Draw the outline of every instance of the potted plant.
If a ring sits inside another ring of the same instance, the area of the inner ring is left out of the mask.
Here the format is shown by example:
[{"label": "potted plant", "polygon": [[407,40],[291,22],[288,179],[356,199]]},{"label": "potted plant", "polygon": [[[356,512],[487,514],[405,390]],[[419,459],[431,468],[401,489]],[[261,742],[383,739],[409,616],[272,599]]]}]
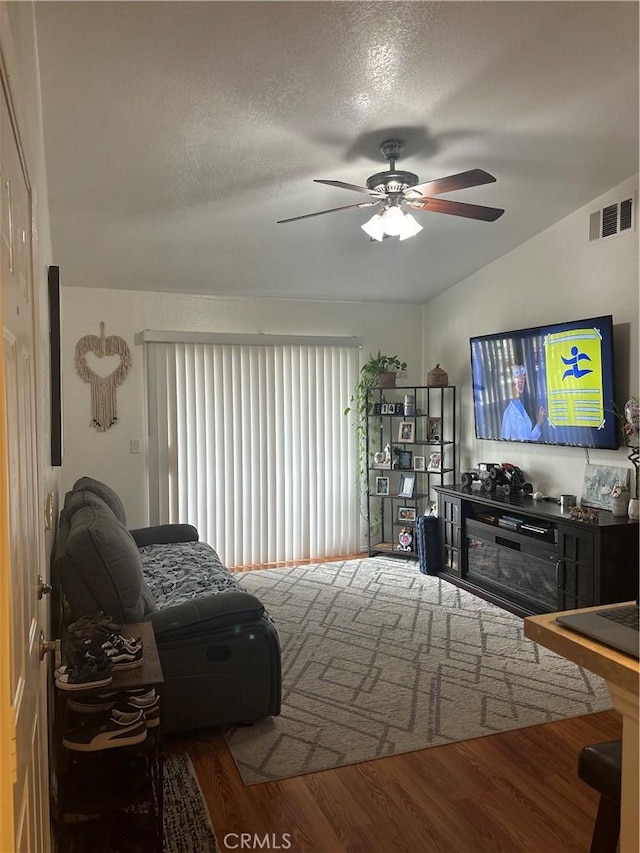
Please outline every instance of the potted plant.
[{"label": "potted plant", "polygon": [[[371,355],[365,364],[361,368],[358,381],[354,387],[350,403],[345,409],[343,414],[347,415],[353,410],[355,414],[355,428],[358,446],[358,483],[361,495],[365,495],[367,488],[369,449],[366,444],[367,426],[367,417],[370,413],[372,405],[369,393],[373,387],[395,387],[396,377],[407,369],[407,363],[401,360],[396,356],[387,356],[378,351],[377,355]],[[366,518],[365,504],[361,501],[361,515]]]},{"label": "potted plant", "polygon": [[358,385],[363,384],[368,389],[375,386],[386,387],[395,387],[397,376],[402,373],[407,369],[407,362],[401,362],[397,356],[387,356],[378,351],[377,355],[371,355],[360,371],[360,379]]}]

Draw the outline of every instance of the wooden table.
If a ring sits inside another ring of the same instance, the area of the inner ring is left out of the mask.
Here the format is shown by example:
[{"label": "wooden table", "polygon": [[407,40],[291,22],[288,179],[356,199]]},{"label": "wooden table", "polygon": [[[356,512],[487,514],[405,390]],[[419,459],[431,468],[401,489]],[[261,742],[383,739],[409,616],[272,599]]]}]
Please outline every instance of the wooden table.
[{"label": "wooden table", "polygon": [[[640,850],[639,825],[639,708],[640,662],[629,655],[624,654],[561,626],[556,622],[557,612],[524,618],[524,635],[606,680],[615,709],[621,714],[623,722],[622,751],[622,777],[620,853],[636,853]],[[563,615],[579,611],[565,611]]]}]

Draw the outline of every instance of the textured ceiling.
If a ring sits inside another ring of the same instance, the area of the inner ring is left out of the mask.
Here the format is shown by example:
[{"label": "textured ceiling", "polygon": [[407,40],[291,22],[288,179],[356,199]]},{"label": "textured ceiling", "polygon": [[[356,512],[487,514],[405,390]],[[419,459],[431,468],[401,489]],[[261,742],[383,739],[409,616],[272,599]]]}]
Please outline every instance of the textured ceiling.
[{"label": "textured ceiling", "polygon": [[[36,7],[54,257],[66,285],[220,294],[423,302],[532,237],[638,171],[638,3],[627,2],[41,2]],[[277,220],[365,200],[355,193],[314,183],[314,177],[363,185],[370,174],[386,169],[378,145],[392,136],[405,140],[407,150],[397,166],[418,173],[421,182],[477,167],[494,174],[496,183],[459,191],[447,197],[506,209],[504,216],[492,224],[433,213],[415,213],[425,230],[411,240],[371,243],[359,227],[372,213],[357,208],[279,226]]]}]

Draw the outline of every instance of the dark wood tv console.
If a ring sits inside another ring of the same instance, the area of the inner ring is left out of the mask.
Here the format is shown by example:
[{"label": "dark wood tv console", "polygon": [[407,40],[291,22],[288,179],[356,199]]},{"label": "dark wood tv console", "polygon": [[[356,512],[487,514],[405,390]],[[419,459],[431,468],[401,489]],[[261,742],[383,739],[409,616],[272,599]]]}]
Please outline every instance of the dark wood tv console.
[{"label": "dark wood tv console", "polygon": [[638,593],[638,521],[615,517],[609,511],[599,510],[597,523],[577,520],[555,503],[535,500],[522,494],[503,496],[500,489],[491,496],[479,489],[457,486],[437,486],[441,565],[440,576],[519,615],[527,615],[571,609],[635,599]]}]

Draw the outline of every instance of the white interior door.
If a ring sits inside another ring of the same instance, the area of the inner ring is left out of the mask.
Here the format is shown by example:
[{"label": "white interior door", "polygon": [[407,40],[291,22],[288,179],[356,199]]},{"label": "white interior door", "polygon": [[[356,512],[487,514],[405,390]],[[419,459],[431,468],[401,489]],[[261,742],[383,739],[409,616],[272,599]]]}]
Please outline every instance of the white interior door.
[{"label": "white interior door", "polygon": [[39,853],[50,849],[48,802],[47,727],[46,704],[46,665],[39,660],[40,628],[46,624],[44,605],[39,598],[38,575],[45,576],[42,524],[39,515],[35,388],[34,296],[32,246],[32,218],[30,189],[6,90],[6,77],[2,76],[0,115],[0,257],[2,338],[0,368],[0,804],[0,850]]}]

